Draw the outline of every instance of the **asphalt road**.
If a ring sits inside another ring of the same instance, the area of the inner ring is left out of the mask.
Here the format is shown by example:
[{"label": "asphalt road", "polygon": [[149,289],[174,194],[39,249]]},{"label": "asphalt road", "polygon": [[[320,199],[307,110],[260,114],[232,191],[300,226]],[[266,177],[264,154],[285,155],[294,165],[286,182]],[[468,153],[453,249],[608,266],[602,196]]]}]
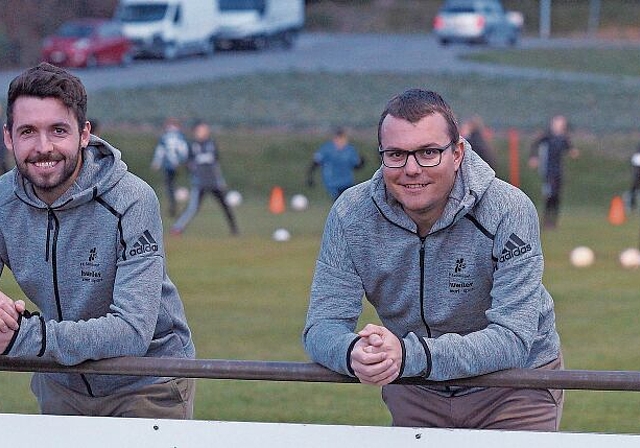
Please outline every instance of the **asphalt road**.
[{"label": "asphalt road", "polygon": [[[302,33],[294,48],[289,50],[274,48],[262,52],[248,51],[236,51],[218,52],[210,57],[190,57],[174,61],[152,60],[137,60],[128,67],[111,67],[76,70],[90,92],[117,87],[131,88],[154,85],[175,84],[262,72],[267,73],[292,71],[303,72],[322,71],[336,73],[409,73],[413,72],[466,73],[474,72],[513,77],[568,79],[596,82],[610,82],[614,79],[610,76],[552,72],[544,70],[494,66],[463,61],[458,58],[461,53],[482,50],[482,47],[471,47],[460,44],[442,48],[430,34],[395,35]],[[597,41],[561,39],[543,40],[525,37],[519,47],[604,45]],[[5,93],[11,79],[21,70],[0,71],[0,88]],[[627,81],[640,84],[640,78],[632,78]]]}]

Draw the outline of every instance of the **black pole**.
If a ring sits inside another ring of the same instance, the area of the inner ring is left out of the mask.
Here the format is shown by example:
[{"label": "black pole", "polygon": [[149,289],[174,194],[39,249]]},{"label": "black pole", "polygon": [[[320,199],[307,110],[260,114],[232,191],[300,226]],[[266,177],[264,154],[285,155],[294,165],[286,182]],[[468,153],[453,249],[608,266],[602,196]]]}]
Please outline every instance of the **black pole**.
[{"label": "black pole", "polygon": [[[124,357],[85,362],[74,366],[63,366],[53,362],[35,358],[14,358],[0,357],[0,371],[76,373],[93,374],[180,377],[214,379],[350,383],[358,383],[357,379],[336,373],[317,364],[300,362],[196,359]],[[479,387],[534,388],[622,391],[640,391],[640,372],[636,371],[543,370],[525,369],[514,369],[497,372],[476,377],[439,382],[432,381],[421,378],[403,378],[396,382],[403,384],[441,385]]]}]

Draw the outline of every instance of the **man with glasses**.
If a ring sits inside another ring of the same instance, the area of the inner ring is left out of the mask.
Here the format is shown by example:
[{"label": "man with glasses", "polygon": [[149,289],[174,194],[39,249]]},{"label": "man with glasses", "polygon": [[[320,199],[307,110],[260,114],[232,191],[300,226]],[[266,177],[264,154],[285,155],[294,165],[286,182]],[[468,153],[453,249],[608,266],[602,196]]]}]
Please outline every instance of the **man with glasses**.
[{"label": "man with glasses", "polygon": [[[382,386],[382,395],[396,426],[427,427],[452,427],[557,431],[563,404],[562,390],[454,387],[439,385],[438,381],[469,377],[510,368],[560,369],[562,365],[559,336],[556,331],[553,300],[542,284],[543,262],[537,211],[527,196],[518,189],[496,178],[494,172],[460,136],[455,118],[448,104],[435,92],[413,89],[391,98],[382,114],[377,131],[381,166],[371,179],[346,191],[334,204],[328,216],[311,289],[310,303],[302,341],[311,359],[337,372],[357,377],[362,383]],[[382,324],[369,323],[356,332],[363,296],[375,307]],[[433,386],[393,384],[398,377],[420,377],[436,382]]]}]

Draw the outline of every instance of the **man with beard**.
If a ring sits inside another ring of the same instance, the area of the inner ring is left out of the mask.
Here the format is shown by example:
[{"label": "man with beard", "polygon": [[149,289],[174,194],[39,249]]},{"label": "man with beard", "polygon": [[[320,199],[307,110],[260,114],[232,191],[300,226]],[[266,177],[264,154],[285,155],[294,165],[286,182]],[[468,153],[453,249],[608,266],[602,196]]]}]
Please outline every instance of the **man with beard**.
[{"label": "man with beard", "polygon": [[[91,133],[91,123],[86,119],[87,95],[81,81],[67,71],[43,63],[22,73],[11,82],[8,90],[4,142],[15,158],[16,167],[0,178],[0,273],[5,266],[11,270],[26,297],[39,308],[40,313],[26,311],[24,302],[0,293],[0,354],[11,357],[39,357],[65,365],[74,365],[87,360],[131,356],[194,358],[195,351],[182,303],[176,288],[166,274],[162,228],[158,199],[150,186],[128,171],[119,151]],[[193,379],[56,373],[35,373],[30,386],[44,414],[85,415],[183,419],[192,417],[194,386]]]}]

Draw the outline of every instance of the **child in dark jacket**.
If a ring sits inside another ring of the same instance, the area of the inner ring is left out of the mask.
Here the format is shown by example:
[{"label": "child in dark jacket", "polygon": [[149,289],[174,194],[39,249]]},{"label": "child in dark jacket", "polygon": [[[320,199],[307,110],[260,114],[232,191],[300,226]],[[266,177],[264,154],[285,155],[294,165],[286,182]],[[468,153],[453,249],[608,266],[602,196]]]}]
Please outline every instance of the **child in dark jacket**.
[{"label": "child in dark jacket", "polygon": [[200,121],[193,127],[194,139],[190,144],[187,165],[190,171],[191,185],[189,204],[173,226],[171,230],[172,236],[181,234],[200,208],[204,194],[208,192],[216,197],[224,212],[232,235],[238,234],[237,224],[232,210],[225,200],[225,196],[227,192],[227,185],[222,173],[217,146],[211,135],[211,128],[207,123]]}]

